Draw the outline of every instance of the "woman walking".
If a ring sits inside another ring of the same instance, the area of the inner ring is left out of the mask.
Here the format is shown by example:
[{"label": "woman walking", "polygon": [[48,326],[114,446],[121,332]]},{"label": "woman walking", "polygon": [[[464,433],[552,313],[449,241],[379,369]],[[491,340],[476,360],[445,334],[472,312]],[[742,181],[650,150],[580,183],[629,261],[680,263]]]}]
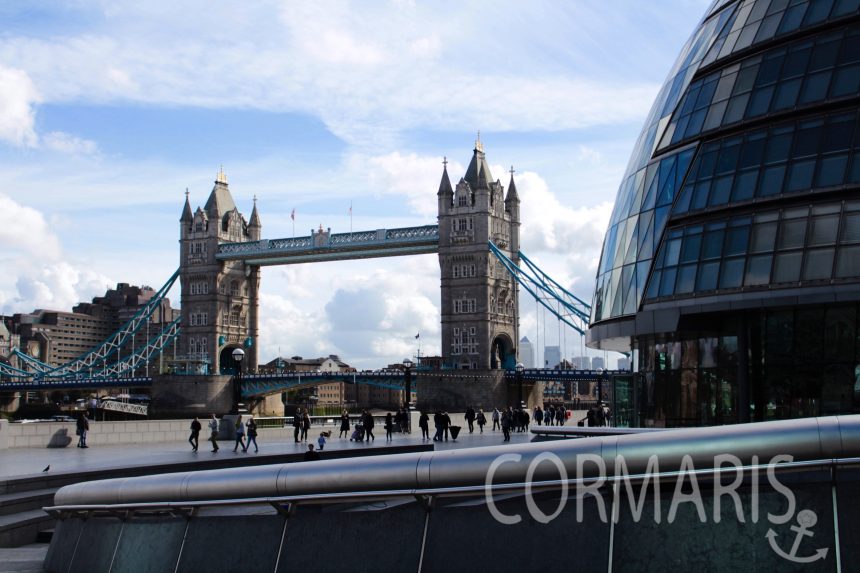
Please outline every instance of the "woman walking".
[{"label": "woman walking", "polygon": [[483,433],[483,429],[484,425],[486,425],[487,422],[486,417],[483,411],[483,409],[479,409],[479,411],[477,414],[477,418],[476,420],[480,430],[480,433]]},{"label": "woman walking", "polygon": [[346,409],[344,409],[341,415],[340,420],[340,438],[349,437],[350,426],[350,422],[348,413]]},{"label": "woman walking", "polygon": [[217,442],[217,438],[219,431],[219,422],[215,414],[213,413],[208,425],[210,430],[210,441],[213,445],[212,453],[217,453],[219,449]]},{"label": "woman walking", "polygon": [[235,428],[235,442],[233,452],[237,452],[238,448],[241,446],[244,452],[246,448],[244,441],[244,426],[242,422],[242,417],[243,416],[239,415],[236,421]]},{"label": "woman walking", "polygon": [[422,411],[419,418],[419,426],[421,430],[422,435],[422,439],[429,439],[429,417],[426,412]]},{"label": "woman walking", "polygon": [[253,442],[255,449],[255,453],[258,453],[258,447],[256,439],[257,435],[257,425],[252,415],[246,423],[246,428],[247,440],[243,451],[247,452],[248,448],[250,448],[251,443]]},{"label": "woman walking", "polygon": [[391,412],[388,412],[385,418],[385,422],[384,427],[386,431],[386,441],[392,441],[393,437],[393,417]]}]

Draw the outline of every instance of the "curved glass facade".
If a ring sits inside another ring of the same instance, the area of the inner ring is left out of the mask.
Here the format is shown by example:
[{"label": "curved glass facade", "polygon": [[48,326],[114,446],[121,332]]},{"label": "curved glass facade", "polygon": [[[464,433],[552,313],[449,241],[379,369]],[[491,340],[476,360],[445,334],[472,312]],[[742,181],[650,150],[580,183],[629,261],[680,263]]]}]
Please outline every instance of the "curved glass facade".
[{"label": "curved glass facade", "polygon": [[[731,422],[860,410],[860,341],[836,355],[820,345],[822,338],[860,333],[856,306],[860,295],[860,0],[721,0],[714,3],[685,46],[656,101],[637,142],[616,199],[597,274],[588,344],[593,347],[638,351],[639,383],[636,408],[642,425],[666,426]],[[814,358],[799,350],[807,335],[817,340],[808,344],[822,351]],[[790,361],[781,349],[786,344],[792,349]]]}]

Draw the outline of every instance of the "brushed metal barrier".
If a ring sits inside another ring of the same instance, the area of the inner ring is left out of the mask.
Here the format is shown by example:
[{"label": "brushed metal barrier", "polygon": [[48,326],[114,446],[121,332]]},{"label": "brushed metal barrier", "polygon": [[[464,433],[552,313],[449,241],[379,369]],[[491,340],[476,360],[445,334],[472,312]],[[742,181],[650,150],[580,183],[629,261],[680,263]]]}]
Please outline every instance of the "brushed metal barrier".
[{"label": "brushed metal barrier", "polygon": [[[659,538],[671,544],[680,526],[659,521],[636,527],[618,493],[625,480],[637,485],[658,477],[673,486],[678,478],[695,476],[709,493],[728,476],[743,474],[743,501],[763,482],[774,456],[791,456],[792,461],[778,463],[776,471],[797,493],[798,499],[821,514],[820,528],[829,523],[830,529],[818,536],[829,548],[830,557],[818,560],[810,570],[843,570],[843,552],[856,564],[856,548],[840,546],[840,539],[854,534],[860,510],[860,416],[842,416],[617,436],[367,458],[287,464],[107,480],[66,486],[57,493],[54,506],[45,509],[61,518],[46,566],[50,570],[66,570],[77,562],[91,568],[101,563],[83,562],[78,552],[58,549],[77,535],[76,545],[93,546],[86,528],[97,527],[101,539],[114,539],[104,532],[119,530],[107,570],[124,570],[113,562],[117,554],[125,554],[138,522],[171,524],[173,535],[183,534],[175,563],[176,570],[187,568],[192,551],[197,562],[210,552],[214,569],[225,562],[216,551],[200,553],[199,540],[217,533],[219,524],[268,531],[274,545],[272,571],[301,562],[301,548],[314,544],[302,532],[330,530],[362,514],[364,522],[409,533],[412,537],[396,550],[375,532],[368,533],[372,545],[387,546],[402,562],[397,566],[426,571],[441,569],[439,543],[455,548],[459,539],[451,533],[461,528],[463,537],[478,536],[462,550],[491,551],[503,564],[511,559],[506,548],[482,539],[478,531],[491,530],[509,540],[508,531],[520,531],[534,543],[548,543],[561,527],[576,529],[575,539],[589,539],[579,550],[593,552],[590,570],[610,570],[618,559],[633,562]],[[524,493],[544,500],[544,514],[551,514],[562,489],[595,484],[603,478],[582,527],[573,518],[572,508],[559,513],[564,518],[535,529],[526,509]],[[780,570],[798,566],[768,548],[763,521],[747,532],[759,567]],[[521,523],[508,530],[491,518],[486,499],[488,492],[521,516]],[[698,526],[688,510],[681,533],[705,543],[715,535],[706,529],[726,527],[715,523]],[[728,571],[750,559],[736,540],[734,553],[722,556]],[[779,493],[764,486],[766,512],[785,511]],[[715,456],[733,454],[742,466],[714,466]],[[340,541],[359,555],[364,547],[350,538]],[[597,504],[617,518],[601,524]],[[709,549],[680,546],[690,556]],[[336,568],[352,566],[346,553]],[[518,457],[518,461],[497,462],[504,455]],[[660,471],[648,465],[656,455]],[[549,455],[559,463],[546,463]],[[784,541],[786,553],[793,544]],[[626,467],[615,467],[622,458]],[[492,483],[486,481],[492,467]]]}]

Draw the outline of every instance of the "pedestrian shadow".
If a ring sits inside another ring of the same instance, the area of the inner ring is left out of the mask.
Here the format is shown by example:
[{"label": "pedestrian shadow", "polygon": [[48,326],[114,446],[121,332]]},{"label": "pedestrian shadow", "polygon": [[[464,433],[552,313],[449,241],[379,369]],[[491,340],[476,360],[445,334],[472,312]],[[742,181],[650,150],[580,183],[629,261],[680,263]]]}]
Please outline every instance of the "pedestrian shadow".
[{"label": "pedestrian shadow", "polygon": [[56,431],[51,437],[47,446],[49,448],[65,448],[72,442],[72,438],[68,434],[68,428],[61,428]]}]

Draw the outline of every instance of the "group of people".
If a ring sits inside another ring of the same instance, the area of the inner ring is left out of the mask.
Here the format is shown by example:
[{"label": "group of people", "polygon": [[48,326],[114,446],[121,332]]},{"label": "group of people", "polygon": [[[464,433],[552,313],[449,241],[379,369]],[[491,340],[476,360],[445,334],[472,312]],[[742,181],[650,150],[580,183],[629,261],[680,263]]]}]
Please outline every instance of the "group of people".
[{"label": "group of people", "polygon": [[541,409],[540,405],[535,407],[533,413],[533,418],[537,425],[556,426],[561,426],[565,425],[568,415],[565,406],[561,404],[557,406],[550,404]]},{"label": "group of people", "polygon": [[[241,446],[243,452],[247,452],[252,443],[256,454],[259,450],[256,438],[258,437],[257,425],[252,415],[248,417],[247,421],[243,421],[242,415],[238,415],[234,423],[235,441],[233,452],[237,452]],[[210,434],[209,440],[212,444],[212,453],[216,453],[220,449],[217,442],[217,438],[220,431],[220,422],[214,412],[208,423]],[[198,417],[195,417],[190,426],[190,435],[188,440],[194,452],[198,451],[199,445],[199,435],[202,429],[202,425]]]}]

